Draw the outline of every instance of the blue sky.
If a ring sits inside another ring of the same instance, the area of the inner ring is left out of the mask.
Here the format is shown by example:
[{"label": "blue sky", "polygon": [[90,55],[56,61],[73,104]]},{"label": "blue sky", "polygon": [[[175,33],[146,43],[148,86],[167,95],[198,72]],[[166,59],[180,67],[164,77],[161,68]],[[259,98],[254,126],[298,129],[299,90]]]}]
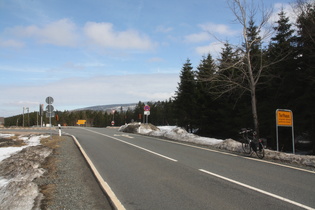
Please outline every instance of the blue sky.
[{"label": "blue sky", "polygon": [[[152,101],[165,100],[173,96],[178,86],[180,70],[188,57],[191,61],[196,68],[203,56],[210,52],[214,57],[218,56],[223,45],[222,41],[228,41],[234,44],[241,44],[241,26],[233,21],[235,19],[225,0],[162,0],[158,1],[140,0],[20,0],[0,0],[0,116],[6,117],[23,113],[23,107],[29,107],[30,112],[37,111],[40,103],[45,104],[45,97],[52,96],[55,100],[54,105],[57,110],[68,110],[89,106],[122,103],[131,103],[141,101]],[[274,8],[274,15],[282,7],[289,10],[291,1],[285,0],[264,0],[264,5],[268,8]]]}]

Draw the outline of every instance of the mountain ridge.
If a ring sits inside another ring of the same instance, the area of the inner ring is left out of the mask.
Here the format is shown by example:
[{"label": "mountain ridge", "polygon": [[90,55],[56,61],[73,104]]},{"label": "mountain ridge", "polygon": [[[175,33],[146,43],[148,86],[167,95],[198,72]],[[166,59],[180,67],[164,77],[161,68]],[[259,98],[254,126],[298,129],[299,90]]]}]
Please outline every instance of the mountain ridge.
[{"label": "mountain ridge", "polygon": [[120,110],[122,107],[123,111],[128,111],[126,110],[131,109],[133,110],[138,103],[128,103],[124,104],[118,104],[100,105],[92,106],[76,109],[71,111],[84,111],[88,110],[93,111],[106,111],[106,112],[114,110]]}]

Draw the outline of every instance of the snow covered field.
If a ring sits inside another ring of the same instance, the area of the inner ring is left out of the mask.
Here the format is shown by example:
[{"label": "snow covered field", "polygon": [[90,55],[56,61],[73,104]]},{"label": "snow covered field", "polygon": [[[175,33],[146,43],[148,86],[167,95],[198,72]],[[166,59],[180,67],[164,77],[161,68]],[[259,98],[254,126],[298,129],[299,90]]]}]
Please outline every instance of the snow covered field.
[{"label": "snow covered field", "polygon": [[[127,128],[130,126],[138,128],[133,130],[136,132],[141,134],[159,137],[163,137],[174,140],[178,141],[189,142],[202,145],[207,145],[215,148],[222,149],[235,152],[243,153],[241,143],[232,139],[226,139],[226,140],[210,138],[205,137],[201,137],[197,135],[189,133],[185,130],[181,128],[174,126],[160,126],[156,127],[149,124],[145,124],[134,123],[122,126],[118,129],[123,132],[130,129]],[[315,156],[305,155],[297,155],[280,152],[275,151],[266,149],[265,152],[265,159],[275,160],[279,160],[288,163],[294,163],[306,166],[313,167],[315,171]]]}]

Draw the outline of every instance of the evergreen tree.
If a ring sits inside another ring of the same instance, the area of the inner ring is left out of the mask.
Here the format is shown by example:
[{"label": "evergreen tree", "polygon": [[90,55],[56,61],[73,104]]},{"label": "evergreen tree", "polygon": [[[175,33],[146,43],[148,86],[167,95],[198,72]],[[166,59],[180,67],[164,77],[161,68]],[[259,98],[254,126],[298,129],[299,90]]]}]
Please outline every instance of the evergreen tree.
[{"label": "evergreen tree", "polygon": [[210,88],[211,84],[207,79],[212,76],[216,72],[216,67],[215,62],[209,53],[206,58],[205,55],[197,68],[196,75],[196,102],[198,107],[196,110],[196,116],[198,120],[196,120],[196,125],[199,129],[197,134],[206,135],[214,134],[212,130],[214,127],[212,125],[214,121],[213,117],[216,110],[215,109],[212,96],[210,92]]},{"label": "evergreen tree", "polygon": [[[274,123],[274,114],[277,109],[291,109],[293,92],[297,90],[296,87],[297,83],[296,66],[294,57],[296,57],[296,52],[294,32],[288,18],[282,9],[278,14],[279,18],[276,24],[273,28],[275,32],[269,44],[265,59],[268,64],[268,77],[262,78],[266,85],[264,88],[259,90],[257,94],[260,102],[259,107],[259,114],[262,116],[260,120],[263,136],[275,136]],[[269,143],[269,145],[274,147],[276,146],[275,141]],[[282,145],[293,145],[289,142],[282,142]],[[280,138],[283,139],[291,139],[289,138]]]},{"label": "evergreen tree", "polygon": [[184,127],[188,130],[190,131],[194,127],[195,121],[196,100],[195,96],[196,92],[196,85],[195,78],[192,65],[189,59],[187,59],[186,63],[183,65],[182,70],[180,76],[180,82],[178,83],[178,87],[176,92],[175,93],[175,99],[174,103],[178,122],[177,120],[178,125]]},{"label": "evergreen tree", "polygon": [[296,82],[295,80],[297,75],[295,75],[297,67],[295,63],[296,63],[294,58],[297,56],[296,52],[294,32],[292,26],[289,22],[289,18],[285,14],[283,10],[279,13],[279,20],[275,23],[277,24],[274,28],[275,32],[275,36],[271,38],[271,41],[269,45],[268,54],[267,58],[269,63],[274,63],[269,68],[269,72],[273,75],[273,79],[269,82],[269,95],[270,99],[276,106],[281,107],[285,107],[289,105],[288,96],[292,94],[290,89],[286,88],[289,83],[291,87],[296,86]]},{"label": "evergreen tree", "polygon": [[298,61],[299,83],[300,94],[297,99],[298,101],[295,106],[295,110],[297,110],[302,113],[294,119],[299,121],[302,124],[299,130],[310,133],[311,137],[313,140],[313,152],[315,155],[315,110],[314,112],[315,102],[314,100],[315,96],[315,34],[315,1],[299,1],[298,4],[299,11],[299,15],[297,20],[298,32],[299,37],[298,40],[299,55],[297,58]]}]

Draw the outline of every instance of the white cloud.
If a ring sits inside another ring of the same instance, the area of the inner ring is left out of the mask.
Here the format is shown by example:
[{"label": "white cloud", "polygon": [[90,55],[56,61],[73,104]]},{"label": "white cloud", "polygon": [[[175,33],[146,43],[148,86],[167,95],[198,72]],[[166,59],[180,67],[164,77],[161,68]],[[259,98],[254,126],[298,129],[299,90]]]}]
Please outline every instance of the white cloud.
[{"label": "white cloud", "polygon": [[215,39],[216,37],[220,35],[222,38],[222,35],[224,35],[228,37],[238,34],[239,33],[235,30],[230,29],[230,27],[226,25],[222,24],[206,23],[204,24],[199,24],[198,26],[201,30],[200,32],[188,35],[184,37],[185,42],[192,43],[196,43],[203,42],[211,40],[211,38]]},{"label": "white cloud", "polygon": [[288,18],[289,16],[289,20],[291,24],[294,24],[296,22],[297,16],[294,11],[293,9],[294,5],[278,3],[277,2],[274,6],[274,11],[271,16],[269,20],[269,23],[273,24],[277,21],[279,20],[279,13],[283,8],[283,10]]},{"label": "white cloud", "polygon": [[76,34],[76,26],[74,23],[67,19],[64,19],[54,22],[39,30],[40,41],[44,43],[53,44],[63,46],[74,46],[76,45],[78,40],[76,39],[78,38]]},{"label": "white cloud", "polygon": [[222,24],[218,24],[212,23],[208,22],[210,23],[200,24],[199,26],[202,30],[212,34],[217,34],[229,36],[237,34],[238,32],[234,30],[230,29],[230,27],[226,25]]},{"label": "white cloud", "polygon": [[156,28],[156,32],[164,33],[168,33],[172,31],[174,29],[171,27],[166,27],[161,25]]},{"label": "white cloud", "polygon": [[195,43],[206,41],[210,40],[211,38],[210,34],[206,32],[199,32],[201,33],[197,33],[186,36],[185,39],[186,42]]},{"label": "white cloud", "polygon": [[151,49],[155,46],[151,41],[148,36],[141,34],[136,30],[114,31],[113,24],[104,22],[100,23],[92,22],[87,22],[84,28],[84,33],[93,44],[99,45],[102,47],[108,48],[129,49],[134,49],[147,50]]},{"label": "white cloud", "polygon": [[0,38],[0,47],[9,47],[16,48],[20,48],[24,47],[24,43],[16,40],[11,39],[5,40],[1,40]]},{"label": "white cloud", "polygon": [[174,94],[179,80],[178,73],[174,74],[153,74],[135,75],[113,76],[105,76],[85,78],[71,78],[52,82],[48,84],[37,86],[38,85],[26,86],[0,86],[0,95],[3,95],[0,99],[0,116],[10,116],[22,113],[23,106],[29,106],[30,112],[37,111],[39,103],[45,103],[45,98],[51,95],[54,99],[54,104],[55,110],[61,110],[79,108],[96,105],[120,103],[131,103],[141,101],[149,101],[166,100]]},{"label": "white cloud", "polygon": [[[141,33],[136,30],[131,29],[120,31],[116,31],[112,23],[100,22],[102,23],[90,22],[86,23],[83,28],[79,28],[75,23],[68,19],[60,19],[62,20],[55,21],[41,27],[35,25],[25,26],[19,26],[7,29],[3,32],[8,36],[12,36],[16,38],[30,38],[41,44],[50,44],[58,46],[64,46],[75,47],[81,45],[85,42],[102,48],[123,49],[149,50],[155,48],[155,43],[153,43],[147,35]],[[0,46],[8,46],[21,47],[23,43],[13,39],[5,41],[0,39]]]},{"label": "white cloud", "polygon": [[209,53],[214,57],[215,57],[219,56],[220,52],[221,52],[223,47],[224,47],[224,43],[218,42],[214,42],[208,45],[202,46],[200,46],[195,49],[198,54],[201,55],[207,55]]},{"label": "white cloud", "polygon": [[147,62],[152,63],[158,62],[162,62],[165,60],[163,58],[157,57],[153,57],[149,59],[148,58]]},{"label": "white cloud", "polygon": [[6,33],[12,34],[18,37],[26,37],[35,38],[39,42],[45,44],[51,44],[59,46],[70,46],[72,47],[76,45],[78,41],[77,28],[75,24],[71,20],[67,19],[62,19],[57,21],[50,23],[42,27],[39,27],[34,25],[23,27],[25,26],[19,26],[12,28],[6,30]]}]

